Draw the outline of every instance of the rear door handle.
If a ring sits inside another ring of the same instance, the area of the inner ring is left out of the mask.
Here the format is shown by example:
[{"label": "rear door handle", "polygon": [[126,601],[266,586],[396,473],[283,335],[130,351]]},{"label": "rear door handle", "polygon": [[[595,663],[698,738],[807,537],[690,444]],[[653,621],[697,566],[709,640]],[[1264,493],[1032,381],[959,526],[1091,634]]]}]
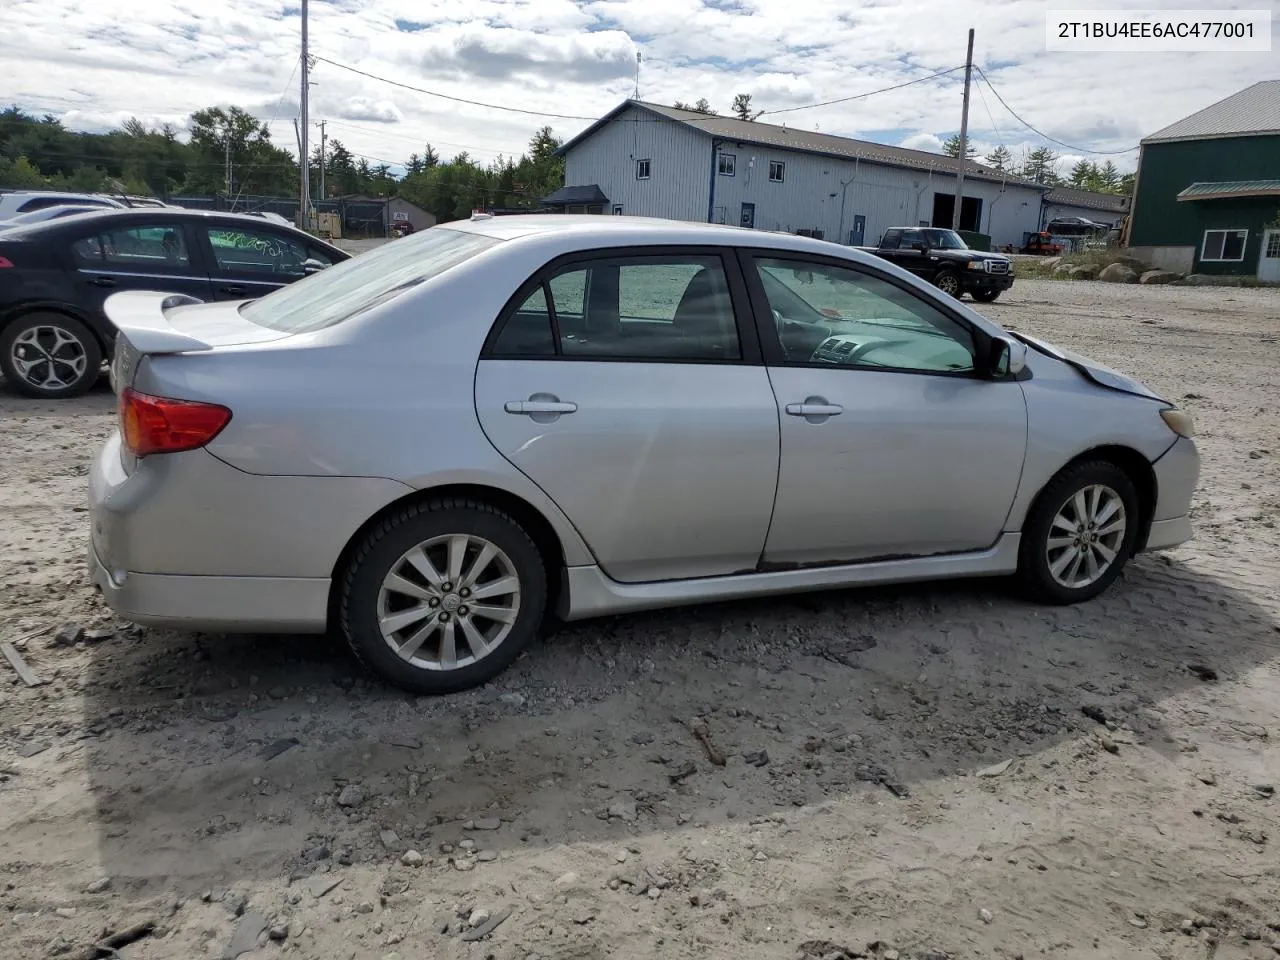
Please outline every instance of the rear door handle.
[{"label": "rear door handle", "polygon": [[88,279],[88,283],[95,286],[108,288],[117,286],[117,282],[114,278],[103,276],[99,276]]},{"label": "rear door handle", "polygon": [[836,404],[831,404],[824,401],[816,402],[814,397],[802,403],[791,403],[786,405],[785,411],[789,416],[806,417],[826,417],[838,415],[843,412],[843,406]]},{"label": "rear door handle", "polygon": [[237,285],[219,287],[220,292],[234,296],[239,296],[244,295],[245,291],[244,287]]},{"label": "rear door handle", "polygon": [[577,404],[572,402],[531,400],[527,401],[509,401],[505,403],[504,408],[507,413],[519,415],[552,414],[556,415],[573,413],[577,411]]}]

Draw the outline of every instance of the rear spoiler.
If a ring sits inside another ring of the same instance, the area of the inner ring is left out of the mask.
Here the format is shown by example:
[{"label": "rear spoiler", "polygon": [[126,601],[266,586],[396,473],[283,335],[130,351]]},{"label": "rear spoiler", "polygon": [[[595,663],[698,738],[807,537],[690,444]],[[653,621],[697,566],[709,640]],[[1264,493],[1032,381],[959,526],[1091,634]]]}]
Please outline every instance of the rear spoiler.
[{"label": "rear spoiler", "polygon": [[135,350],[142,354],[168,354],[209,350],[211,345],[195,337],[174,329],[165,316],[166,312],[177,307],[203,303],[200,299],[184,294],[170,294],[147,291],[123,291],[111,295],[105,300],[104,311],[111,322]]}]

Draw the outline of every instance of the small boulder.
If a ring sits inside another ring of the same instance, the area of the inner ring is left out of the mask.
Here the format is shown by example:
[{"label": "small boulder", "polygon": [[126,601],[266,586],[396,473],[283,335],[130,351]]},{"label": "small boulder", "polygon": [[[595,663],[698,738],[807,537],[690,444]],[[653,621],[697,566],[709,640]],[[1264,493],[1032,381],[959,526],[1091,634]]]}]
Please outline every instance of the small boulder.
[{"label": "small boulder", "polygon": [[1096,266],[1087,264],[1072,265],[1067,269],[1066,274],[1070,279],[1077,280],[1092,280],[1098,278],[1098,269]]},{"label": "small boulder", "polygon": [[1059,260],[1052,269],[1055,275],[1064,276],[1069,276],[1077,265],[1074,265],[1064,260]]},{"label": "small boulder", "polygon": [[1138,273],[1131,267],[1123,263],[1116,262],[1107,266],[1097,275],[1097,279],[1103,282],[1114,283],[1137,283],[1139,279]]},{"label": "small boulder", "polygon": [[1172,271],[1157,269],[1144,271],[1139,278],[1139,283],[1145,285],[1153,284],[1160,285],[1174,283],[1181,279],[1182,275]]},{"label": "small boulder", "polygon": [[357,784],[348,784],[342,789],[337,799],[338,806],[347,807],[355,807],[360,805],[365,800],[365,793],[363,788]]},{"label": "small boulder", "polygon": [[1062,263],[1062,257],[1050,257],[1042,262],[1042,266],[1044,270],[1053,271]]}]

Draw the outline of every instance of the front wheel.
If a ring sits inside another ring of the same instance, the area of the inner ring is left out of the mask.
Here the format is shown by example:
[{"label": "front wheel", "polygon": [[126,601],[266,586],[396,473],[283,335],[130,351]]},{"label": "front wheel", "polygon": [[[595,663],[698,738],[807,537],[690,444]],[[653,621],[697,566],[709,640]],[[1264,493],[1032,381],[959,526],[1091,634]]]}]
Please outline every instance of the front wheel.
[{"label": "front wheel", "polygon": [[1107,461],[1088,461],[1064,468],[1042,491],[1023,526],[1018,575],[1028,593],[1038,600],[1063,605],[1088,600],[1102,593],[1119,575],[1132,554],[1139,530],[1140,517],[1136,491],[1126,472]]},{"label": "front wheel", "polygon": [[14,390],[26,396],[47,399],[58,399],[81,395],[89,390],[100,374],[102,351],[97,340],[87,327],[73,318],[57,313],[34,313],[16,319],[0,332],[0,370]]},{"label": "front wheel", "polygon": [[972,295],[976,301],[987,303],[996,301],[1000,295],[1001,291],[997,289],[985,290],[974,291]]},{"label": "front wheel", "polygon": [[342,580],[339,613],[342,630],[358,658],[386,680],[417,693],[432,694],[454,692],[484,683],[508,667],[539,631],[547,602],[547,575],[540,552],[523,528],[513,518],[485,503],[443,498],[406,508],[381,522],[357,548]]},{"label": "front wheel", "polygon": [[958,274],[951,270],[942,270],[934,276],[934,285],[942,292],[958,299],[962,292],[960,278]]}]

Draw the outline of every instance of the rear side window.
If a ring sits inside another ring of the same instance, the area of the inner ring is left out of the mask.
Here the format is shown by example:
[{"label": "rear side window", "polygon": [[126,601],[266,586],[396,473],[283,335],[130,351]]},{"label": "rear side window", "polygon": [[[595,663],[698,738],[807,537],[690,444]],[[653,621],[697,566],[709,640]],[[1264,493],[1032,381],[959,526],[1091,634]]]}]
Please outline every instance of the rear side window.
[{"label": "rear side window", "polygon": [[390,243],[330,267],[240,307],[241,315],[247,320],[268,328],[295,333],[309,332],[334,325],[375,307],[435,277],[502,242],[494,238],[438,227]]},{"label": "rear side window", "polygon": [[113,267],[120,269],[143,270],[157,268],[187,267],[191,264],[184,233],[180,226],[165,225],[161,226],[145,226],[119,229],[80,239],[72,244],[72,254],[78,265],[96,268]]}]

